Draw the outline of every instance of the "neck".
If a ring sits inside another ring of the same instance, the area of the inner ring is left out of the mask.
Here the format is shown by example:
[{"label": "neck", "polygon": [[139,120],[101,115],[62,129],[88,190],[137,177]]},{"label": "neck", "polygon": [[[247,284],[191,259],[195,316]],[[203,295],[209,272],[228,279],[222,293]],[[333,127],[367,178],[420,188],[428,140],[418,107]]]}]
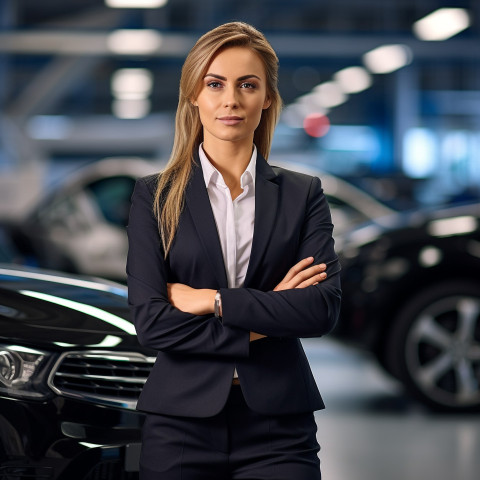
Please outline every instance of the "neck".
[{"label": "neck", "polygon": [[243,142],[239,144],[232,142],[208,142],[204,141],[203,146],[204,151],[210,161],[222,175],[227,185],[231,188],[240,183],[240,178],[250,162],[253,150],[253,142]]}]

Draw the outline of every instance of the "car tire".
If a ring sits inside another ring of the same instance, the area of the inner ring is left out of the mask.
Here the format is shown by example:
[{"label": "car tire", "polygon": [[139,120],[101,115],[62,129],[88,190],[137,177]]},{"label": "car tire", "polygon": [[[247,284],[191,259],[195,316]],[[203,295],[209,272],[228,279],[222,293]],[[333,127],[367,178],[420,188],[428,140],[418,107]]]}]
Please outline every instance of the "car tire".
[{"label": "car tire", "polygon": [[452,280],[430,286],[410,299],[396,316],[387,341],[387,360],[390,367],[412,395],[434,410],[458,412],[480,411],[480,283],[468,280]]}]

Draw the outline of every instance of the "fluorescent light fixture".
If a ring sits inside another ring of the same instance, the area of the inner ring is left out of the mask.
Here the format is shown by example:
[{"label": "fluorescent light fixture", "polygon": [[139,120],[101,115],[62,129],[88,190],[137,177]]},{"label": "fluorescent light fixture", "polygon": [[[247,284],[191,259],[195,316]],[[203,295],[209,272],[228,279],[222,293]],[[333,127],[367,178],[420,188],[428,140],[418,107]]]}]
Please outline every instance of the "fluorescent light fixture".
[{"label": "fluorescent light fixture", "polygon": [[169,0],[105,0],[105,4],[109,7],[114,8],[158,8],[164,6]]},{"label": "fluorescent light fixture", "polygon": [[471,22],[469,14],[467,10],[462,8],[440,8],[414,23],[413,28],[414,33],[419,39],[427,41],[440,41],[445,40],[459,33],[469,27]]},{"label": "fluorescent light fixture", "polygon": [[107,48],[113,53],[123,55],[147,55],[152,54],[158,51],[162,43],[162,38],[161,34],[154,30],[142,29],[121,29],[112,32],[107,38]]},{"label": "fluorescent light fixture", "polygon": [[321,106],[326,108],[330,108],[339,105],[343,103],[347,100],[348,96],[342,91],[342,89],[338,83],[333,81],[324,82],[313,89],[313,94],[315,95],[316,101]]},{"label": "fluorescent light fixture", "polygon": [[410,48],[405,45],[397,44],[390,45],[386,45],[378,47],[370,51],[363,55],[363,61],[365,65],[372,73],[381,74],[389,73],[408,65],[412,59],[412,54]]},{"label": "fluorescent light fixture", "polygon": [[143,99],[148,97],[152,91],[153,83],[153,76],[150,70],[142,68],[126,68],[115,71],[111,80],[111,87],[113,96],[118,99]]},{"label": "fluorescent light fixture", "polygon": [[112,109],[113,113],[117,118],[124,119],[139,119],[144,117],[148,115],[150,111],[151,106],[151,102],[147,99],[138,98],[140,99],[117,99],[113,101],[112,105]]},{"label": "fluorescent light fixture", "polygon": [[343,92],[348,93],[358,93],[370,87],[372,83],[372,78],[368,71],[362,67],[354,66],[340,70],[334,75],[334,79],[340,86]]},{"label": "fluorescent light fixture", "polygon": [[478,223],[476,218],[472,216],[460,216],[451,218],[435,220],[431,221],[428,228],[430,235],[438,237],[445,237],[457,235],[461,235],[473,232],[478,228]]}]

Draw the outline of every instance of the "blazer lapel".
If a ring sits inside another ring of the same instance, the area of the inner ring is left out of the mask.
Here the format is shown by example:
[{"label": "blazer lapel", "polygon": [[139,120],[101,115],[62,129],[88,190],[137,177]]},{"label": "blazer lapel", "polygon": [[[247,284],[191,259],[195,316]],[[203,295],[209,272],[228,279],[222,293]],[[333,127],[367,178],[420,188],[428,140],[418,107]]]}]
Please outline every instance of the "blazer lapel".
[{"label": "blazer lapel", "polygon": [[276,174],[271,167],[262,156],[258,153],[256,168],[255,197],[255,209],[254,232],[250,259],[245,280],[245,285],[249,285],[257,269],[260,264],[271,237],[275,220],[277,214],[279,187],[273,180],[276,178]]},{"label": "blazer lapel", "polygon": [[212,268],[217,279],[220,287],[227,287],[228,284],[221,246],[213,213],[205,183],[200,163],[197,159],[197,164],[193,163],[192,168],[192,177],[187,188],[185,201],[201,243],[208,259],[208,263]]}]

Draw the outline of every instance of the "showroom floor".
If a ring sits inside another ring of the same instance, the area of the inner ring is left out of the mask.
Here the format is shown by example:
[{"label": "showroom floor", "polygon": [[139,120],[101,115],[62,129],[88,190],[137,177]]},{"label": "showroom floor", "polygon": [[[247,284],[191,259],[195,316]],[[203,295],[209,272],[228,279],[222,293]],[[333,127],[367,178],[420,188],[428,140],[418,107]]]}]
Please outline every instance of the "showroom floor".
[{"label": "showroom floor", "polygon": [[303,344],[327,407],[325,411],[317,412],[318,437],[321,448],[322,478],[328,480],[478,480],[480,476],[480,415],[446,415],[434,414],[406,398],[401,387],[384,374],[371,357],[327,339],[304,340]]}]

